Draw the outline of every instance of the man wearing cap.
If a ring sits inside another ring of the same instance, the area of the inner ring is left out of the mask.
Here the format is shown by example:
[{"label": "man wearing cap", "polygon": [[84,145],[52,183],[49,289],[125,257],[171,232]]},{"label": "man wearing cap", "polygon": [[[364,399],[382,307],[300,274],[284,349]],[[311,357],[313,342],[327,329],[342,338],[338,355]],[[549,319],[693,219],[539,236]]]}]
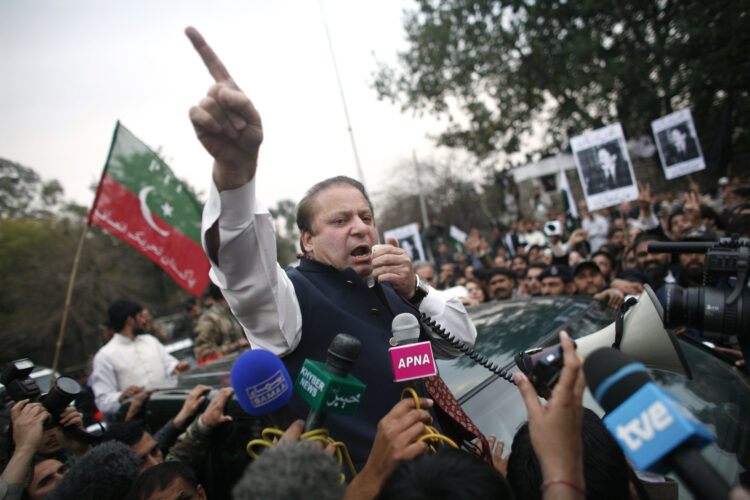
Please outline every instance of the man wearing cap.
[{"label": "man wearing cap", "polygon": [[488,279],[488,288],[490,297],[494,300],[508,300],[513,298],[516,279],[516,275],[509,269],[502,267],[496,267],[490,271]]},{"label": "man wearing cap", "polygon": [[572,277],[569,267],[561,264],[552,264],[545,269],[539,276],[542,286],[542,295],[573,295],[575,291],[575,286],[572,282]]},{"label": "man wearing cap", "polygon": [[576,295],[590,296],[597,300],[606,301],[609,306],[613,308],[619,307],[622,303],[624,299],[624,295],[621,291],[611,288],[607,288],[606,282],[604,277],[596,263],[592,261],[584,261],[575,266],[573,273],[573,280],[576,290]]}]

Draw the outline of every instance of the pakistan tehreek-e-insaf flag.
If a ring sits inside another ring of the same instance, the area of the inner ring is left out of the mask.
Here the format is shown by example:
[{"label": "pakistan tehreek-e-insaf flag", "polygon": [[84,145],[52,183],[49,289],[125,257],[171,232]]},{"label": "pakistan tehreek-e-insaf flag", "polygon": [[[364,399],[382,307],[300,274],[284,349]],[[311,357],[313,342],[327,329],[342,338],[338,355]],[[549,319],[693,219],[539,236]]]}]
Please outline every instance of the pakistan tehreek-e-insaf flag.
[{"label": "pakistan tehreek-e-insaf flag", "polygon": [[163,161],[127,129],[118,122],[116,126],[112,143],[93,206],[89,214],[88,223],[97,225],[123,240],[164,269],[178,284],[195,295],[200,295],[208,284],[209,263],[200,244],[201,205]]}]

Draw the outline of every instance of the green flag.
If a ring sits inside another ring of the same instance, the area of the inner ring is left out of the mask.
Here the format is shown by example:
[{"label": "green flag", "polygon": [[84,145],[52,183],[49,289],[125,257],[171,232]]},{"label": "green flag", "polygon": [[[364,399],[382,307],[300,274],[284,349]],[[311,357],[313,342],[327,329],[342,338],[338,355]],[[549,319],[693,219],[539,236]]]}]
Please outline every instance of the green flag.
[{"label": "green flag", "polygon": [[89,224],[96,224],[124,241],[160,266],[181,286],[195,295],[200,295],[207,285],[209,265],[200,243],[201,205],[161,159],[118,121],[109,154],[88,220]]}]

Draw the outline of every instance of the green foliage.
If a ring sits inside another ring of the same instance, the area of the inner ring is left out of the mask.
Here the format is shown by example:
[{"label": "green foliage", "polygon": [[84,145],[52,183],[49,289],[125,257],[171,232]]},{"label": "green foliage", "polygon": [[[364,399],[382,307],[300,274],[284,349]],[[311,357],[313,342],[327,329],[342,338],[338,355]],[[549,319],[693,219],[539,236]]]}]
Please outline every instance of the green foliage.
[{"label": "green foliage", "polygon": [[590,1],[550,0],[475,1],[465,0],[420,0],[416,10],[408,13],[404,24],[410,48],[399,55],[398,68],[381,65],[373,83],[380,97],[401,103],[403,109],[430,113],[449,120],[449,125],[439,138],[440,145],[466,148],[481,159],[496,151],[516,152],[521,145],[519,136],[536,120],[546,124],[545,146],[563,146],[568,134],[621,121],[628,135],[649,129],[650,120],[690,105],[704,143],[712,140],[719,127],[718,118],[725,107],[731,111],[734,144],[744,144],[750,134],[750,105],[747,98],[750,87],[750,2],[722,0],[682,2],[676,0]]}]

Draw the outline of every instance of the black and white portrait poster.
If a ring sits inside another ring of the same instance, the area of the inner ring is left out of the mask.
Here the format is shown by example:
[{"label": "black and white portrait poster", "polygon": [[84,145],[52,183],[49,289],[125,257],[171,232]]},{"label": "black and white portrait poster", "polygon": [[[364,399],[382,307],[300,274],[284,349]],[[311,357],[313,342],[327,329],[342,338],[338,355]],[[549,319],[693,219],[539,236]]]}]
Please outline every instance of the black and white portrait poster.
[{"label": "black and white portrait poster", "polygon": [[688,108],[670,114],[655,120],[651,124],[654,137],[665,175],[667,180],[705,169],[705,163],[690,109]]},{"label": "black and white portrait poster", "polygon": [[395,238],[399,242],[399,247],[404,249],[412,260],[426,260],[425,254],[423,248],[417,223],[412,223],[386,231],[382,234],[386,242],[388,238]]},{"label": "black and white portrait poster", "polygon": [[589,210],[597,210],[637,199],[638,191],[636,180],[626,146],[624,134],[620,124],[616,123],[579,136],[572,137],[570,142],[587,205]]}]

